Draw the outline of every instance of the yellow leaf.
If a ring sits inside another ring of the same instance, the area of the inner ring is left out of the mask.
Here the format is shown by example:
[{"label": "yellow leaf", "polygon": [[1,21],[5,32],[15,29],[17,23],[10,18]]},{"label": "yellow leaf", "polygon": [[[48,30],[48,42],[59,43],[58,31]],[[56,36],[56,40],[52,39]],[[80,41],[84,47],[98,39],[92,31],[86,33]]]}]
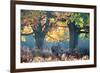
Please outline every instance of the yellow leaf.
[{"label": "yellow leaf", "polygon": [[24,26],[24,29],[22,30],[21,31],[22,34],[29,34],[33,32],[33,31],[31,26]]}]

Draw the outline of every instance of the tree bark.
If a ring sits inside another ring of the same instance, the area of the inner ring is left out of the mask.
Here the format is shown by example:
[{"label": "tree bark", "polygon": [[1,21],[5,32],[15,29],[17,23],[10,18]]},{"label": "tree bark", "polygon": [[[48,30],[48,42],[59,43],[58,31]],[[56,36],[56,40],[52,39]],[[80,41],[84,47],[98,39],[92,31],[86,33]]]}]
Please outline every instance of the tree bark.
[{"label": "tree bark", "polygon": [[44,45],[44,38],[46,37],[41,36],[43,37],[35,36],[36,47],[39,49],[43,49]]},{"label": "tree bark", "polygon": [[70,42],[69,40],[70,45],[70,49],[72,52],[75,48],[79,48],[77,47],[78,45],[78,38],[79,32],[77,27],[73,21],[72,23],[70,23],[68,24],[70,35]]}]

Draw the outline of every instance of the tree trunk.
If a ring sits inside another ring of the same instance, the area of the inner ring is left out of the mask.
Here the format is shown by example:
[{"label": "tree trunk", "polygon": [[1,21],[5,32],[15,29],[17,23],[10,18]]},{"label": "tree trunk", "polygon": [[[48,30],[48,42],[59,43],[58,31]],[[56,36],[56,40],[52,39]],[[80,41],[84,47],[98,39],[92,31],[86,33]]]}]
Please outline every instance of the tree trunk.
[{"label": "tree trunk", "polygon": [[44,39],[46,34],[41,30],[43,28],[39,27],[37,31],[35,33],[35,38],[36,48],[39,49],[43,49],[44,45]]},{"label": "tree trunk", "polygon": [[35,36],[35,40],[37,49],[43,49],[44,45],[44,37],[41,37]]},{"label": "tree trunk", "polygon": [[70,50],[72,51],[77,48],[78,49],[77,45],[78,47],[78,37],[79,33],[77,32],[79,32],[77,27],[74,22],[73,23],[69,23],[68,26],[69,26],[70,38]]}]

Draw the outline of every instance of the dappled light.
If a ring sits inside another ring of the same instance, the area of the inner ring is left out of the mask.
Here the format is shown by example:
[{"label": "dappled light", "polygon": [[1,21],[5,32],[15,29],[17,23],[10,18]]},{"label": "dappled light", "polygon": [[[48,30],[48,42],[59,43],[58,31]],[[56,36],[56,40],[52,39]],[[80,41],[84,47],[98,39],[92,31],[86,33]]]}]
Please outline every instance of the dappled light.
[{"label": "dappled light", "polygon": [[89,13],[67,12],[55,11],[51,11],[27,10],[21,10],[21,49],[21,63],[36,62],[41,62],[58,61],[66,61],[83,60],[88,60],[89,58],[89,30],[90,22]]}]

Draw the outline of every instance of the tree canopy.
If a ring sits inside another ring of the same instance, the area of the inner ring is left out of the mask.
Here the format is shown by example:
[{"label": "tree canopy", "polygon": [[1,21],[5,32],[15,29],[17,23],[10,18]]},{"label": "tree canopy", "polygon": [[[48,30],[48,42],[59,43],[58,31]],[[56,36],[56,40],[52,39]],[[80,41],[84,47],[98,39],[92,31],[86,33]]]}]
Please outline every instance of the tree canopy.
[{"label": "tree canopy", "polygon": [[[74,12],[67,12],[53,11],[48,11],[34,10],[21,10],[21,25],[23,26],[22,23],[23,25],[23,20],[26,19],[27,19],[26,23],[28,20],[27,26],[23,27],[23,28],[21,31],[22,34],[29,34],[33,33],[34,36],[34,30],[32,28],[34,24],[35,26],[35,23],[38,23],[37,19],[47,12],[50,12],[53,16],[54,17],[50,17],[48,20],[53,23],[52,27],[47,33],[46,37],[46,41],[50,42],[54,42],[66,40],[69,40],[69,32],[68,28],[66,28],[68,24],[68,23],[73,22],[75,22],[76,25],[80,27],[78,28],[81,28],[85,26],[89,26],[90,23],[89,22],[90,18],[89,20],[89,13]],[[84,34],[80,34],[79,38],[80,36],[80,38],[84,38],[86,34],[82,33]],[[87,37],[89,35],[88,33]]]}]

